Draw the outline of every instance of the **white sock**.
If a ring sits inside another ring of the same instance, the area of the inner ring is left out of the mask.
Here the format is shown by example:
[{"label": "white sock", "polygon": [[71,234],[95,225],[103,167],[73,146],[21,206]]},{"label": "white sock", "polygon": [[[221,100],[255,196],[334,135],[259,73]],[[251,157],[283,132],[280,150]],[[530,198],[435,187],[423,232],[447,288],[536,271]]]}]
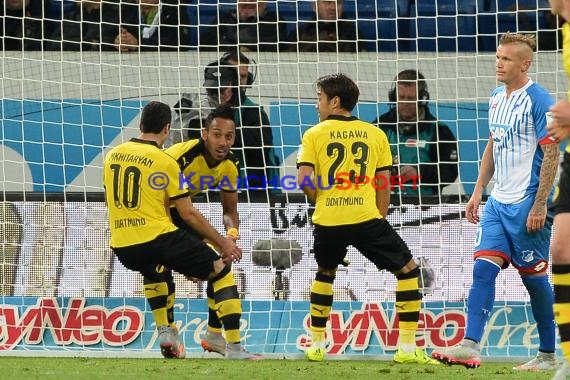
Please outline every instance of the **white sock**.
[{"label": "white sock", "polygon": [[227,350],[234,351],[240,351],[241,349],[241,344],[239,343],[227,343],[226,348]]},{"label": "white sock", "polygon": [[405,352],[406,353],[414,353],[416,348],[416,345],[414,344],[401,344],[400,346],[401,350]]},{"label": "white sock", "polygon": [[221,332],[216,332],[207,330],[206,335],[207,336],[215,338],[223,338],[223,336]]},{"label": "white sock", "polygon": [[461,344],[462,346],[472,348],[473,350],[480,351],[480,347],[479,343],[473,341],[469,339],[464,339]]},{"label": "white sock", "polygon": [[317,347],[325,349],[326,347],[326,342],[324,341],[320,341],[318,342],[313,342],[312,345],[313,347]]}]

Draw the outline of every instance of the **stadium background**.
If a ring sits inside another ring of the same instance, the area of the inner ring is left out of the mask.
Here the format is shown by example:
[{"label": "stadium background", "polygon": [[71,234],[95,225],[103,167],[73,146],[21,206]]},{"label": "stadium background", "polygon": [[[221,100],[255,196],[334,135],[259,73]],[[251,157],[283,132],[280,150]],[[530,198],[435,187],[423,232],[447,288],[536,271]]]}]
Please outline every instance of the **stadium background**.
[{"label": "stadium background", "polygon": [[[7,352],[76,352],[157,353],[152,319],[140,291],[140,279],[120,266],[108,248],[106,213],[101,194],[101,163],[106,150],[138,134],[138,111],[148,100],[159,99],[173,105],[182,92],[201,92],[203,67],[219,55],[194,51],[175,53],[136,53],[2,52],[2,90],[0,142],[1,239],[2,264],[0,326],[0,350]],[[531,31],[548,32],[556,39],[557,33],[543,23],[547,13],[545,2],[530,2],[534,10],[517,12],[485,2],[418,2],[418,6],[402,1],[392,2],[346,1],[347,15],[356,17],[368,41],[369,52],[354,54],[249,53],[257,62],[257,78],[248,95],[263,105],[270,116],[277,151],[282,160],[281,174],[294,174],[294,157],[303,131],[316,122],[313,81],[319,76],[337,71],[347,72],[360,85],[362,96],[356,115],[369,122],[387,108],[387,93],[398,70],[416,68],[426,76],[431,99],[430,109],[453,130],[459,141],[460,179],[439,199],[395,200],[388,219],[397,227],[416,255],[429,258],[437,272],[436,286],[425,298],[423,325],[418,339],[431,347],[453,344],[463,334],[465,300],[471,281],[471,247],[476,227],[463,220],[462,209],[476,179],[478,162],[488,135],[485,111],[488,93],[495,87],[494,58],[497,31],[524,30],[520,14],[531,14]],[[246,345],[257,351],[286,355],[300,354],[306,335],[308,286],[316,268],[310,252],[311,238],[308,207],[298,193],[288,192],[263,202],[244,195],[240,208],[243,262],[235,266],[245,309]],[[380,355],[394,348],[394,280],[385,273],[379,273],[350,249],[351,266],[341,269],[335,285],[336,299],[329,337],[331,353]],[[496,356],[530,356],[538,343],[526,293],[514,270],[510,269],[501,274],[497,288],[497,305],[492,315],[485,354]],[[197,354],[206,316],[202,288],[178,277],[178,316],[189,352]],[[292,239],[301,245],[301,256],[291,252],[291,267],[258,266],[251,259],[251,248],[260,239]],[[531,76],[559,98],[565,95],[567,86],[557,51],[538,51]],[[218,7],[215,1],[188,4],[193,28],[200,28],[199,20],[209,20]],[[308,1],[273,3],[288,20],[307,17]],[[197,202],[200,209],[221,230],[221,208],[214,195]]]}]

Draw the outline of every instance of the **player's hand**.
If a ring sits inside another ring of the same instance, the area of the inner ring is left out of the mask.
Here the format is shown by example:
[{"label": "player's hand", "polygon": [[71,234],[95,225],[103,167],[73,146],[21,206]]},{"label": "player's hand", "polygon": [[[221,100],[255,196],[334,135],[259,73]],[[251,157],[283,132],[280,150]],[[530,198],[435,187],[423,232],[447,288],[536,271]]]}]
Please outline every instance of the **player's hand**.
[{"label": "player's hand", "polygon": [[220,245],[221,255],[223,260],[226,264],[230,264],[234,262],[239,262],[242,257],[242,251],[236,244],[232,237],[225,237],[222,244]]},{"label": "player's hand", "polygon": [[553,138],[557,140],[558,141],[562,141],[566,139],[570,138],[570,126],[562,125],[559,123],[557,119],[553,119],[547,126],[547,131],[551,138]]},{"label": "player's hand", "polygon": [[136,50],[138,43],[138,39],[134,36],[125,28],[121,28],[119,34],[115,37],[114,44],[116,49],[126,53],[130,50]]},{"label": "player's hand", "polygon": [[473,195],[472,195],[467,204],[466,207],[465,215],[468,222],[475,224],[479,223],[480,219],[478,211],[479,211],[479,207],[481,202],[481,197],[475,195],[475,194]]},{"label": "player's hand", "polygon": [[570,126],[570,102],[566,99],[560,100],[548,110],[552,113],[552,115],[561,125],[565,125]]},{"label": "player's hand", "polygon": [[561,141],[570,137],[570,102],[565,99],[558,101],[555,105],[550,108],[552,119],[547,125],[547,131],[551,137]]},{"label": "player's hand", "polygon": [[536,232],[540,230],[544,227],[546,219],[547,211],[545,205],[538,205],[534,204],[528,215],[526,224],[528,233],[532,233]]},{"label": "player's hand", "polygon": [[412,179],[412,177],[417,177],[418,173],[417,168],[413,166],[405,165],[407,166],[400,166],[399,174],[403,177],[404,182],[406,182]]}]

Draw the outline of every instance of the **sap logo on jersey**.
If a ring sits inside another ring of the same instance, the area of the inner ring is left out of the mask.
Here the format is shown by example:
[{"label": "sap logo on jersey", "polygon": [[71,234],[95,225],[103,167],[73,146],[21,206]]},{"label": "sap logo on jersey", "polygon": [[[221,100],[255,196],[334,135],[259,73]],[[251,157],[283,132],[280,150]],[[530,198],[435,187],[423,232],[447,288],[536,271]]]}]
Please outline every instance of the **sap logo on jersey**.
[{"label": "sap logo on jersey", "polygon": [[502,126],[490,126],[490,130],[493,141],[497,142],[502,140],[502,139],[506,134],[506,129]]}]

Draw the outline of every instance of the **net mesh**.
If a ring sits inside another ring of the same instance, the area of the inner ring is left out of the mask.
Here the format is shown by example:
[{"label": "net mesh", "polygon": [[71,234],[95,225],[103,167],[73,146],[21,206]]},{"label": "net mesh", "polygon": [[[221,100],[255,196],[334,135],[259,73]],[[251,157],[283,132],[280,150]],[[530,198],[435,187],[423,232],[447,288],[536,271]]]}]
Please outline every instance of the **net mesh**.
[{"label": "net mesh", "polygon": [[[117,298],[142,297],[142,281],[136,274],[121,267],[108,248],[107,214],[102,198],[102,159],[109,149],[138,135],[139,110],[150,100],[160,100],[173,106],[188,92],[205,98],[203,85],[205,66],[221,58],[223,47],[199,48],[215,18],[220,18],[236,2],[198,1],[175,3],[179,18],[175,28],[155,30],[167,22],[146,18],[142,27],[123,18],[94,24],[114,27],[115,36],[94,47],[82,35],[71,37],[65,30],[81,23],[64,20],[81,2],[31,0],[36,10],[24,18],[27,32],[36,22],[42,24],[43,34],[32,36],[11,33],[10,23],[18,19],[4,2],[4,30],[0,80],[2,92],[0,107],[0,208],[1,298],[25,306],[28,300],[10,297],[94,297]],[[312,1],[267,1],[267,8],[283,21],[285,32],[259,50],[244,53],[253,61],[250,68],[254,81],[248,85],[247,96],[268,113],[273,140],[263,142],[279,159],[272,164],[282,179],[296,174],[295,160],[302,133],[319,120],[315,111],[315,78],[335,72],[345,72],[358,83],[362,94],[355,115],[368,122],[389,109],[388,97],[395,75],[403,69],[418,69],[426,77],[430,112],[449,127],[458,140],[459,175],[455,183],[447,184],[441,195],[411,200],[394,195],[389,220],[398,230],[415,255],[428,258],[436,270],[436,285],[425,297],[435,315],[446,310],[446,303],[464,302],[471,283],[472,249],[476,227],[466,222],[461,211],[476,182],[479,161],[488,135],[486,106],[490,92],[497,84],[494,71],[497,36],[506,31],[536,33],[539,46],[529,75],[559,98],[564,96],[567,87],[559,55],[558,19],[550,14],[547,1],[385,1],[345,0],[343,19],[354,21],[358,31],[356,40],[333,43],[336,51],[345,42],[356,42],[356,52],[329,51],[330,44],[317,47],[318,51],[302,51],[298,23],[313,20]],[[270,308],[280,308],[278,301],[307,301],[316,266],[311,250],[312,236],[308,206],[297,189],[285,189],[277,197],[268,189],[261,191],[263,201],[244,191],[239,206],[244,261],[234,266],[239,289],[246,306],[257,300],[276,301]],[[395,279],[390,274],[378,271],[351,247],[348,252],[350,266],[340,268],[335,283],[335,301],[394,302]],[[252,258],[252,249],[259,240],[292,240],[301,246],[302,256],[290,256],[289,265],[258,265]],[[515,269],[503,270],[497,281],[498,308],[517,301],[528,314],[529,299]],[[204,299],[205,287],[176,276],[178,298]],[[223,228],[220,203],[197,200],[198,207],[220,232]],[[140,45],[117,46],[117,35],[136,25]],[[240,25],[252,25],[261,33],[264,22],[242,21]],[[168,45],[167,32],[176,36],[177,45]],[[58,27],[64,44],[55,45]],[[165,37],[153,43],[153,32]],[[495,322],[495,328],[504,328],[506,322]],[[103,2],[120,8],[122,3]],[[248,311],[262,316],[264,311]]]}]

